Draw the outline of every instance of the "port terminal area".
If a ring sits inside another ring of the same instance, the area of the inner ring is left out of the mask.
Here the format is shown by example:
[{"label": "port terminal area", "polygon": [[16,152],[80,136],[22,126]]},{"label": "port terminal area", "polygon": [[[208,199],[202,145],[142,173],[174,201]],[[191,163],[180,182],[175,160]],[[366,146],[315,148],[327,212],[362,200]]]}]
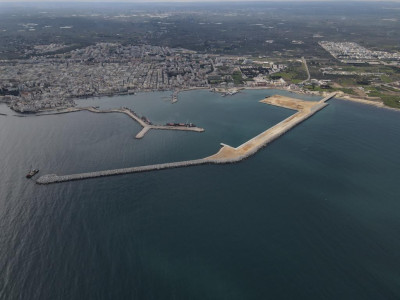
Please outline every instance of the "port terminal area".
[{"label": "port terminal area", "polygon": [[[333,93],[318,101],[307,101],[276,95],[264,99],[259,102],[290,109],[297,111],[297,112],[274,126],[268,129],[241,145],[235,148],[225,144],[221,143],[221,149],[215,154],[201,159],[152,165],[101,171],[67,175],[62,175],[50,174],[42,176],[35,182],[39,184],[47,184],[101,177],[151,171],[191,166],[207,164],[222,164],[238,162],[251,156],[261,149],[310,117],[328,105],[327,101],[334,97],[337,93]],[[97,108],[85,108],[88,110],[97,112]],[[146,127],[142,125],[144,131]]]}]

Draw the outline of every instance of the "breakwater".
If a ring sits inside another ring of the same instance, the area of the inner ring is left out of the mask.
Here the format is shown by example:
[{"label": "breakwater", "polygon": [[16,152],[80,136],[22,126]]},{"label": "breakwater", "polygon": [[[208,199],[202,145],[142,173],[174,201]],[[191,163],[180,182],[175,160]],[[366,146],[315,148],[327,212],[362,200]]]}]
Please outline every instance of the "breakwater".
[{"label": "breakwater", "polygon": [[132,173],[136,173],[175,168],[197,165],[209,163],[204,159],[199,159],[197,160],[193,160],[152,165],[134,167],[109,170],[76,174],[68,175],[62,175],[50,174],[42,176],[36,181],[39,184],[48,184],[62,182],[86,179],[117,175],[127,174]]},{"label": "breakwater", "polygon": [[298,112],[274,126],[258,135],[241,145],[235,148],[225,144],[221,144],[222,148],[214,155],[201,159],[185,161],[151,165],[118,169],[100,171],[68,175],[62,175],[50,174],[42,176],[36,181],[39,184],[47,184],[86,179],[93,178],[151,171],[207,164],[222,164],[238,162],[249,157],[296,126],[304,121],[329,104],[325,102],[334,97],[337,93],[333,93],[317,102],[303,101],[291,98],[275,96],[259,101],[267,104],[276,105],[298,110]]},{"label": "breakwater", "polygon": [[180,126],[158,125],[154,125],[146,118],[141,118],[134,112],[127,108],[103,110],[93,107],[74,107],[65,109],[56,112],[48,113],[37,114],[37,116],[63,114],[81,111],[87,111],[95,113],[121,113],[125,114],[135,121],[140,124],[143,128],[136,136],[137,140],[143,138],[148,131],[152,129],[157,130],[172,130],[185,131],[200,132],[204,132],[205,129],[194,126]]},{"label": "breakwater", "polygon": [[228,145],[222,144],[222,147],[215,155],[205,158],[215,163],[224,163],[237,162],[251,156],[265,146],[307,119],[329,104],[325,103],[336,95],[335,93],[330,95],[317,102],[306,101],[280,96],[273,96],[260,101],[263,103],[283,107],[290,109],[297,110],[298,112],[258,135],[241,145],[235,148]]}]

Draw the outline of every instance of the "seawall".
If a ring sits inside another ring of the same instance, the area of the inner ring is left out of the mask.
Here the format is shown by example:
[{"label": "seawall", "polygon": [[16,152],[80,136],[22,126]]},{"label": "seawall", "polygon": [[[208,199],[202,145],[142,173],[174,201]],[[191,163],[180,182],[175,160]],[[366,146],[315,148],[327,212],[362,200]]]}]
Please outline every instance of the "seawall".
[{"label": "seawall", "polygon": [[197,160],[193,160],[177,162],[159,164],[126,168],[117,169],[100,171],[94,172],[83,173],[67,175],[62,175],[50,174],[42,176],[35,183],[42,184],[47,184],[85,179],[102,177],[126,174],[133,173],[146,172],[166,169],[183,167],[204,164],[210,163],[204,159],[199,159]]}]

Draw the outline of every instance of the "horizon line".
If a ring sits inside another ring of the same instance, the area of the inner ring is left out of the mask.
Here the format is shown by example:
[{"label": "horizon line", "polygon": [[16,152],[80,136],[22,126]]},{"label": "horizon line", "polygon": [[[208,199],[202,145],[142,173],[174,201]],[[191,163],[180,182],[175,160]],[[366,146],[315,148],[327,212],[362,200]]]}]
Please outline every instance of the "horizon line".
[{"label": "horizon line", "polygon": [[79,3],[140,3],[201,3],[207,2],[208,3],[231,2],[239,3],[254,2],[317,2],[372,2],[381,3],[400,2],[400,0],[119,0],[115,1],[111,0],[52,0],[0,0],[0,3],[8,4],[23,3],[31,3],[29,4],[38,3],[62,3],[66,4]]}]

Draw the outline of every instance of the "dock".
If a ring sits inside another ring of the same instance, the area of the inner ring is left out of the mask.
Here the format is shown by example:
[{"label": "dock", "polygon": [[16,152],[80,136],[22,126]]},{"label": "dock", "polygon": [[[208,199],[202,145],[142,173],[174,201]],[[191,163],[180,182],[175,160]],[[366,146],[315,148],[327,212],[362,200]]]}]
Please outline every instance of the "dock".
[{"label": "dock", "polygon": [[112,176],[126,174],[144,172],[199,165],[210,164],[222,164],[238,162],[249,157],[307,119],[328,105],[326,102],[337,94],[333,93],[318,101],[304,101],[292,98],[277,95],[266,98],[260,101],[262,103],[284,107],[289,109],[298,110],[295,114],[291,116],[274,126],[261,133],[243,144],[235,148],[225,144],[221,143],[221,149],[215,154],[205,158],[193,160],[151,165],[102,171],[67,175],[61,175],[51,174],[42,176],[35,182],[38,184],[48,184],[108,176]]}]

